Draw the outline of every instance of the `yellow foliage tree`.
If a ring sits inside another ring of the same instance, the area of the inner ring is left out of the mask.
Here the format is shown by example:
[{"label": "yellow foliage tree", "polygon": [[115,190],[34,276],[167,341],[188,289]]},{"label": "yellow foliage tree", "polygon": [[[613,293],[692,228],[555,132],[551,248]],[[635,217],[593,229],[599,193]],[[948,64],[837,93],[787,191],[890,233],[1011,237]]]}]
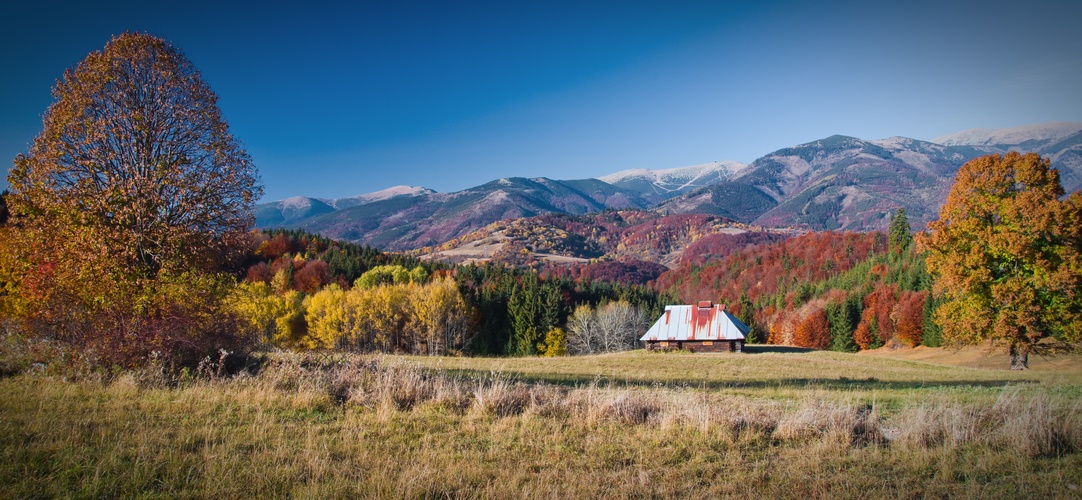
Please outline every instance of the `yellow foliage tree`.
[{"label": "yellow foliage tree", "polygon": [[270,286],[262,282],[251,283],[245,282],[237,285],[225,300],[225,306],[239,316],[252,330],[256,338],[269,342],[273,338],[276,328],[276,320],[284,309],[281,299],[275,295]]},{"label": "yellow foliage tree", "polygon": [[407,328],[410,324],[409,319],[409,308],[407,302],[408,295],[415,286],[411,285],[383,285],[364,291],[362,309],[364,321],[369,326],[373,346],[377,349],[386,352],[404,352],[410,350],[411,336]]},{"label": "yellow foliage tree", "polygon": [[271,343],[278,346],[297,349],[307,347],[311,343],[306,339],[307,333],[307,324],[305,320],[304,295],[294,290],[291,290],[280,296],[283,309],[275,321],[275,333]]},{"label": "yellow foliage tree", "polygon": [[471,317],[467,304],[461,295],[454,280],[448,276],[434,280],[425,286],[415,288],[414,293],[408,296],[410,316],[410,322],[417,333],[416,341],[419,345],[417,351],[428,354],[443,354],[449,351],[459,352],[465,343]]},{"label": "yellow foliage tree", "polygon": [[543,343],[538,346],[538,350],[543,356],[548,357],[563,356],[567,354],[567,337],[565,331],[560,328],[553,328],[547,332]]},{"label": "yellow foliage tree", "polygon": [[318,292],[304,299],[304,316],[307,326],[307,334],[305,338],[305,347],[312,349],[329,349],[335,347],[352,332],[357,319],[352,309],[347,307],[346,292],[336,284],[331,284]]}]

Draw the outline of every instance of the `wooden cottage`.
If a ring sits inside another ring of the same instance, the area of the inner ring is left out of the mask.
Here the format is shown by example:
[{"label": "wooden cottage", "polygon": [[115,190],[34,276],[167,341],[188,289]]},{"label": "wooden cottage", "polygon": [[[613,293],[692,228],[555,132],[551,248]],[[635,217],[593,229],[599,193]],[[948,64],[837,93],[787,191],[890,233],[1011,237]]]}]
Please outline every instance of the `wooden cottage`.
[{"label": "wooden cottage", "polygon": [[707,301],[701,301],[695,305],[667,305],[664,313],[640,339],[646,343],[647,350],[684,349],[694,352],[740,352],[750,328],[730,313],[724,310],[724,306]]}]

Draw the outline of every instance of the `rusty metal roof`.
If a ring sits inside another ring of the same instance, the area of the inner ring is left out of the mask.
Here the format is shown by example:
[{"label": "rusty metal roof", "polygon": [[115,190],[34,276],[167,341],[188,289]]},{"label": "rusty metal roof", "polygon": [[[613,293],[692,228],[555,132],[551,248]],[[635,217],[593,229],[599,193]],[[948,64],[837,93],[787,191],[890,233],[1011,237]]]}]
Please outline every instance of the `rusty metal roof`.
[{"label": "rusty metal roof", "polygon": [[730,313],[724,310],[724,306],[701,301],[698,305],[668,305],[661,316],[640,340],[647,341],[737,340],[744,340],[750,328]]}]

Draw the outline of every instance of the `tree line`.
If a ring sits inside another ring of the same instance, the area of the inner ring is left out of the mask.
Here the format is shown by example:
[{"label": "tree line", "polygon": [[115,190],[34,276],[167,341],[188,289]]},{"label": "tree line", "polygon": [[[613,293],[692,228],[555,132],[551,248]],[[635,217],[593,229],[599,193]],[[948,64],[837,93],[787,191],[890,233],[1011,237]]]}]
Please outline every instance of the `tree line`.
[{"label": "tree line", "polygon": [[[333,348],[364,351],[506,355],[532,355],[567,351],[567,336],[554,330],[566,331],[569,318],[578,307],[599,308],[614,302],[648,315],[657,314],[668,300],[646,286],[555,276],[544,276],[534,271],[498,264],[450,266],[399,254],[387,254],[369,247],[331,240],[297,230],[276,230],[253,235],[244,278],[227,301],[234,312],[243,316],[257,338],[269,345],[291,348]],[[589,333],[581,329],[570,333],[572,339],[578,332]]]}]

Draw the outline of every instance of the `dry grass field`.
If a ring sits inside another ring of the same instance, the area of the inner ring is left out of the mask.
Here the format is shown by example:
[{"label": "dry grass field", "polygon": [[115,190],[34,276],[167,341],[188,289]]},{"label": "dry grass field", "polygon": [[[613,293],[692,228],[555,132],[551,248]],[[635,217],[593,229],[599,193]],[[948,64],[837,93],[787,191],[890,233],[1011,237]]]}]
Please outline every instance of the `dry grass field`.
[{"label": "dry grass field", "polygon": [[986,368],[980,351],[904,350],[857,355],[759,347],[746,354],[662,354],[639,351],[588,357],[542,358],[456,358],[271,354],[263,364],[239,375],[175,377],[153,370],[67,381],[49,373],[27,373],[0,378],[0,497],[496,497],[674,497],[731,496],[888,497],[941,496],[992,497],[1078,497],[1082,479],[1082,368],[1077,356],[1038,361],[1025,373]]}]

